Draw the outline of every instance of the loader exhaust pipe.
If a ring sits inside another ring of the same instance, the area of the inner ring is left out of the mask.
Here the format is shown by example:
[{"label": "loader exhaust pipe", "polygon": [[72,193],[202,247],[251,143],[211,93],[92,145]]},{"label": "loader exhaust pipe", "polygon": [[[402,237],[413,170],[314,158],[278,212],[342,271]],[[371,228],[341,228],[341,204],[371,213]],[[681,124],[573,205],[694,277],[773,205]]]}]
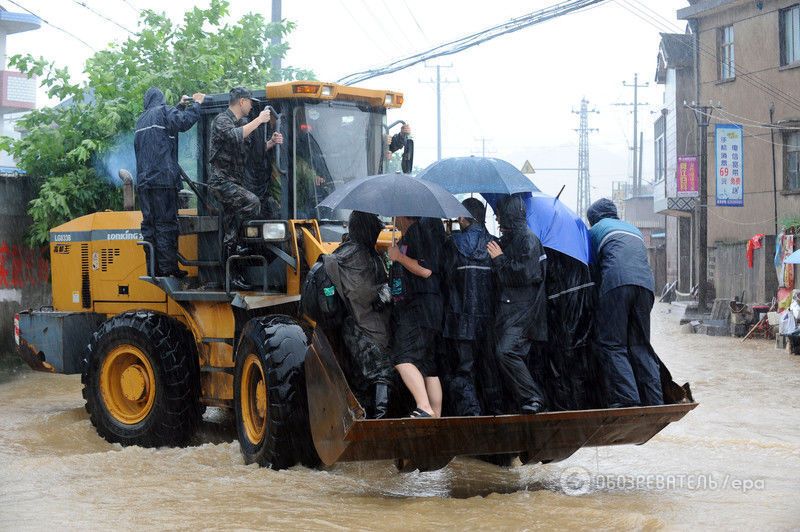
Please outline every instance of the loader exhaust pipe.
[{"label": "loader exhaust pipe", "polygon": [[135,206],[135,198],[133,178],[130,172],[125,169],[120,169],[117,173],[123,184],[122,188],[123,190],[123,210],[128,211],[134,210]]}]

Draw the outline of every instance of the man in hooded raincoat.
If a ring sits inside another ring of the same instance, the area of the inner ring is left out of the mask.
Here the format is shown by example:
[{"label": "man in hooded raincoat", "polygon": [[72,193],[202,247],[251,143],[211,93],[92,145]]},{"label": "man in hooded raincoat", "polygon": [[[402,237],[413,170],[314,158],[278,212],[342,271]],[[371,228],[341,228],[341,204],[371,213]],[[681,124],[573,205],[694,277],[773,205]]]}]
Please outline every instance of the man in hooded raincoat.
[{"label": "man in hooded raincoat", "polygon": [[384,418],[388,410],[390,387],[394,373],[389,354],[390,293],[388,287],[388,277],[384,261],[375,248],[378,237],[384,225],[376,215],[354,210],[349,217],[348,230],[348,239],[324,260],[326,270],[345,301],[349,314],[344,320],[342,335],[352,363],[351,383],[362,396],[372,393],[368,400],[372,402],[373,418]]},{"label": "man in hooded raincoat", "polygon": [[495,332],[496,340],[496,356],[501,373],[521,412],[527,414],[535,414],[546,409],[546,399],[540,383],[536,382],[528,367],[539,368],[542,364],[541,345],[548,340],[547,325],[545,278],[546,256],[540,241],[527,225],[525,204],[520,196],[507,196],[498,201],[497,216],[502,234],[499,244],[491,242],[486,246],[491,257],[496,286]]},{"label": "man in hooded raincoat", "polygon": [[650,348],[650,314],[654,301],[654,281],[642,235],[635,227],[618,219],[616,207],[609,199],[601,199],[591,205],[586,214],[591,226],[590,233],[595,260],[597,265],[598,303],[596,315],[596,337],[605,373],[609,408],[663,404],[659,362]]},{"label": "man in hooded raincoat", "polygon": [[451,344],[446,358],[445,386],[452,413],[459,416],[497,415],[502,413],[502,395],[491,346],[492,308],[490,302],[494,301],[494,282],[492,274],[492,262],[486,247],[494,238],[485,228],[485,207],[478,199],[468,198],[462,202],[472,217],[459,219],[461,231],[453,234],[447,241],[445,248],[445,263],[443,269],[447,294],[446,301],[443,335]]},{"label": "man in hooded raincoat", "polygon": [[[147,272],[151,275],[183,277],[188,273],[179,269],[177,260],[179,231],[178,224],[178,193],[183,188],[178,163],[178,133],[188,131],[200,117],[200,105],[204,99],[204,93],[194,93],[192,105],[167,106],[163,92],[154,86],[146,91],[144,98],[144,111],[137,120],[134,138],[134,147],[136,159],[136,187],[143,218],[141,228],[143,240],[152,244],[155,254],[155,272]],[[149,269],[149,247],[144,246]],[[185,95],[181,101],[188,104],[189,98]]]}]

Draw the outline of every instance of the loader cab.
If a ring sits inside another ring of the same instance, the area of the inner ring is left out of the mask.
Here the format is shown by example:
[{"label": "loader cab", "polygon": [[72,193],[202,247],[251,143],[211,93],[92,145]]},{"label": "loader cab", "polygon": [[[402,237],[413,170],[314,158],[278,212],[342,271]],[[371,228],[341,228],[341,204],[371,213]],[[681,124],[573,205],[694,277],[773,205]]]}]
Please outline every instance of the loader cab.
[{"label": "loader cab", "polygon": [[[383,172],[387,109],[401,107],[403,94],[379,90],[363,89],[319,82],[297,81],[268,84],[265,90],[253,91],[254,102],[248,119],[252,119],[266,107],[273,111],[272,121],[262,125],[248,137],[244,148],[246,162],[245,187],[258,196],[262,203],[261,219],[250,221],[241,228],[240,239],[247,242],[264,261],[254,259],[247,269],[247,280],[265,292],[299,294],[299,280],[302,273],[322,250],[321,243],[339,244],[346,231],[345,225],[349,212],[318,208],[318,204],[331,193],[354,179]],[[218,223],[219,207],[207,185],[213,172],[209,160],[213,122],[217,115],[228,108],[228,93],[208,95],[201,108],[201,121],[179,138],[179,160],[194,183],[189,204],[197,209],[198,226],[206,229],[198,232],[198,258],[197,263],[201,285],[225,287],[226,265],[222,263],[222,241]],[[284,144],[265,152],[265,144],[275,131],[283,134]]]}]

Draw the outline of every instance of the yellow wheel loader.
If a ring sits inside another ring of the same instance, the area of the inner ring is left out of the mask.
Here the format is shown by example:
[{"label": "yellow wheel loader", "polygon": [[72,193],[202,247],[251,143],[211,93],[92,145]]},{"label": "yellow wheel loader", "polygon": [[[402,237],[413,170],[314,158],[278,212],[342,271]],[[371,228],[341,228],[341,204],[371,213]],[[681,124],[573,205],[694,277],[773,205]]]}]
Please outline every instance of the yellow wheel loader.
[{"label": "yellow wheel loader", "polygon": [[[305,274],[321,254],[333,252],[346,232],[345,214],[317,208],[324,195],[356,178],[384,172],[388,109],[402,106],[402,93],[310,81],[270,83],[255,94],[254,114],[269,105],[274,116],[254,134],[254,151],[276,130],[286,139],[268,158],[248,157],[247,175],[265,203],[281,213],[277,218],[249,221],[240,229],[240,239],[252,250],[248,255],[223,256],[221,210],[207,189],[211,120],[227,107],[227,95],[213,95],[204,101],[200,122],[180,138],[180,160],[188,187],[181,193],[189,205],[180,210],[179,263],[190,275],[185,279],[151,276],[140,231],[142,217],[139,211],[99,212],[78,218],[50,230],[53,307],[21,312],[15,319],[19,355],[35,370],[67,374],[81,373],[86,409],[99,434],[112,443],[147,446],[186,445],[196,431],[206,405],[234,409],[243,460],[279,469],[301,463],[310,466],[357,460],[396,459],[404,468],[437,469],[459,455],[520,455],[526,463],[562,460],[583,446],[641,444],[697,405],[690,401],[653,407],[480,417],[367,419],[342,370],[347,358],[337,338],[330,338],[300,312],[300,293]],[[232,272],[239,272],[254,289],[232,290]]]}]

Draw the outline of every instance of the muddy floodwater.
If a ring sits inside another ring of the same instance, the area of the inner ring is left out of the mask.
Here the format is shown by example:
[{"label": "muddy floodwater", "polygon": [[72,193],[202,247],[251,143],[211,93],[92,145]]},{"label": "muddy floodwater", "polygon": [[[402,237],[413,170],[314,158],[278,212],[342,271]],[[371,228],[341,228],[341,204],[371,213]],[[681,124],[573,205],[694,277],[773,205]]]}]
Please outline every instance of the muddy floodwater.
[{"label": "muddy floodwater", "polygon": [[17,367],[0,372],[0,530],[39,529],[338,529],[509,529],[596,528],[654,529],[723,528],[790,529],[800,527],[800,358],[774,348],[774,343],[680,334],[677,313],[661,303],[653,310],[653,343],[679,382],[690,381],[700,406],[644,445],[582,450],[562,463],[501,469],[472,459],[458,459],[438,472],[397,474],[391,462],[343,464],[324,471],[299,467],[279,472],[243,464],[229,416],[210,409],[197,445],[184,449],[123,448],[98,438],[84,410],[79,376],[52,376]]}]

